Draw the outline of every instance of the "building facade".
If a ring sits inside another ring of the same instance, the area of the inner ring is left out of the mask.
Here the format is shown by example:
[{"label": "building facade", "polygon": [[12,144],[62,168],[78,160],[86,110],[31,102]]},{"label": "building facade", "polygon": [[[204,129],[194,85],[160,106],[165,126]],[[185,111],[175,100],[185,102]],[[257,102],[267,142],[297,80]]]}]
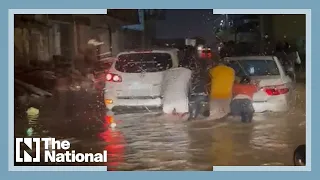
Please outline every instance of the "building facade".
[{"label": "building facade", "polygon": [[273,14],[257,15],[251,14],[249,15],[229,15],[228,22],[231,22],[229,27],[222,31],[221,38],[225,41],[251,42],[256,42],[261,40],[267,35],[270,40],[274,42],[281,41],[286,41],[291,44],[295,44],[302,51],[305,46],[306,26],[306,19],[305,15],[299,14],[288,14],[284,15],[280,14]]},{"label": "building facade", "polygon": [[292,44],[295,44],[301,49],[305,48],[306,28],[306,16],[302,14],[287,14],[285,15],[272,15],[272,35],[275,39],[283,41],[286,41]]},{"label": "building facade", "polygon": [[131,10],[121,10],[125,12],[115,10],[105,15],[15,15],[14,39],[15,59],[15,66],[22,66],[29,65],[33,62],[40,63],[51,63],[54,56],[61,56],[73,63],[78,58],[83,58],[83,56],[88,55],[88,49],[90,46],[94,46],[96,50],[92,55],[103,60],[104,57],[113,56],[125,49],[125,42],[130,41],[130,37],[125,37],[128,33],[123,31],[120,27],[126,24],[134,24],[139,21],[137,11]]}]

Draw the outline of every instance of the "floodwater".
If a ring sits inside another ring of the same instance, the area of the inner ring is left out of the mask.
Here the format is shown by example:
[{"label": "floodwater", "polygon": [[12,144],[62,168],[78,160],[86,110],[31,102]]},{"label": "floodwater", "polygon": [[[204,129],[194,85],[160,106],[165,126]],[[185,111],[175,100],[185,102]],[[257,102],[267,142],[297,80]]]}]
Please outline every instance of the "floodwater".
[{"label": "floodwater", "polygon": [[58,139],[67,139],[71,141],[71,148],[79,152],[101,152],[108,149],[109,158],[108,166],[115,170],[212,170],[212,166],[227,165],[243,166],[262,165],[293,165],[292,159],[294,148],[299,145],[305,143],[305,112],[305,84],[300,82],[297,86],[297,104],[290,112],[283,114],[276,113],[258,114],[254,117],[254,121],[250,124],[241,123],[240,120],[227,117],[218,118],[218,112],[214,113],[216,117],[191,122],[187,122],[175,117],[171,117],[154,113],[117,115],[114,117],[118,126],[112,130],[106,127],[105,112],[102,103],[91,103],[102,97],[65,94],[57,98],[46,100],[40,108],[39,117],[29,119],[24,115],[24,111],[15,111],[15,137],[54,137]]}]

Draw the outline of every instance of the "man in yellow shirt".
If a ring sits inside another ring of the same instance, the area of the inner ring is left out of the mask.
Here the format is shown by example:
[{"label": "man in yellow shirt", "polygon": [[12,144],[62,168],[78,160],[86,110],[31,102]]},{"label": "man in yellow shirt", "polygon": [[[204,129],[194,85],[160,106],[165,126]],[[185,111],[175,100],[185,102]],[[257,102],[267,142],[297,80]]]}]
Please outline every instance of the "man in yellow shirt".
[{"label": "man in yellow shirt", "polygon": [[221,62],[215,67],[210,70],[211,80],[211,87],[210,98],[213,99],[228,99],[232,98],[232,88],[234,83],[235,77],[235,70],[234,72],[233,68],[229,67],[222,61],[219,61]]}]

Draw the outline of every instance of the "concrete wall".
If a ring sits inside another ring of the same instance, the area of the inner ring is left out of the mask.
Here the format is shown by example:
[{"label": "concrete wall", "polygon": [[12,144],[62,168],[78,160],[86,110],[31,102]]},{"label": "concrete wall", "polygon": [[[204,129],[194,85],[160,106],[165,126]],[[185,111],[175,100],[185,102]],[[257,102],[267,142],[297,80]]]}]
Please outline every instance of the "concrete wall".
[{"label": "concrete wall", "polygon": [[125,37],[124,42],[124,50],[134,49],[141,48],[143,44],[142,43],[143,36],[143,32],[141,31],[126,29],[122,31],[122,33],[124,36]]},{"label": "concrete wall", "polygon": [[30,59],[28,55],[29,55],[30,51],[29,42],[30,34],[28,29],[26,28],[15,28],[14,31],[14,59],[15,57],[14,62],[16,66],[21,66],[28,65]]},{"label": "concrete wall", "polygon": [[[53,19],[48,19],[48,16],[44,15],[37,15],[36,21],[31,18],[28,19],[28,22],[23,22],[16,26],[14,34],[15,36],[15,65],[26,65],[30,63],[30,61],[45,62],[50,62],[50,61],[54,55],[61,55],[72,61],[83,57],[86,52],[87,54],[88,46],[88,41],[93,39],[104,43],[99,46],[98,45],[96,54],[105,54],[105,56],[114,56],[125,49],[133,47],[138,40],[139,33],[135,32],[125,32],[120,29],[121,25],[123,25],[121,21],[109,17],[99,16],[88,16],[91,23],[87,24],[72,20],[69,16],[67,21],[63,21],[64,17]],[[44,19],[42,24],[39,26],[37,21],[41,21],[41,19]],[[29,25],[34,23],[38,25]]]},{"label": "concrete wall", "polygon": [[141,48],[143,46],[142,41],[143,32],[139,31],[131,30],[127,29],[123,30],[118,29],[118,30],[112,32],[112,56],[116,56],[119,53],[126,50]]},{"label": "concrete wall", "polygon": [[48,62],[50,61],[49,39],[48,36],[49,32],[45,30],[36,28],[28,28],[16,27],[14,30],[14,38],[15,56],[14,54],[15,60],[15,65],[26,65],[30,63],[35,61]]},{"label": "concrete wall", "polygon": [[112,56],[116,56],[119,53],[124,49],[123,44],[123,35],[122,35],[120,30],[116,30],[112,32]]}]

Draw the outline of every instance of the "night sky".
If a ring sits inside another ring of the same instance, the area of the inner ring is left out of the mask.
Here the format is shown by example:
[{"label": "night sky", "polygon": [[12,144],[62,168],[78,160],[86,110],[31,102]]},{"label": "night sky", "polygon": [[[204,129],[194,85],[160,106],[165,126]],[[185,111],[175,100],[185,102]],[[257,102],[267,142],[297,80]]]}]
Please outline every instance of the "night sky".
[{"label": "night sky", "polygon": [[212,9],[204,10],[166,10],[166,19],[164,20],[158,21],[156,26],[157,30],[157,38],[181,38],[198,36],[202,37],[206,39],[208,43],[212,43],[214,37],[213,28],[214,24],[217,25],[221,22],[214,21],[220,15],[212,15]]}]

